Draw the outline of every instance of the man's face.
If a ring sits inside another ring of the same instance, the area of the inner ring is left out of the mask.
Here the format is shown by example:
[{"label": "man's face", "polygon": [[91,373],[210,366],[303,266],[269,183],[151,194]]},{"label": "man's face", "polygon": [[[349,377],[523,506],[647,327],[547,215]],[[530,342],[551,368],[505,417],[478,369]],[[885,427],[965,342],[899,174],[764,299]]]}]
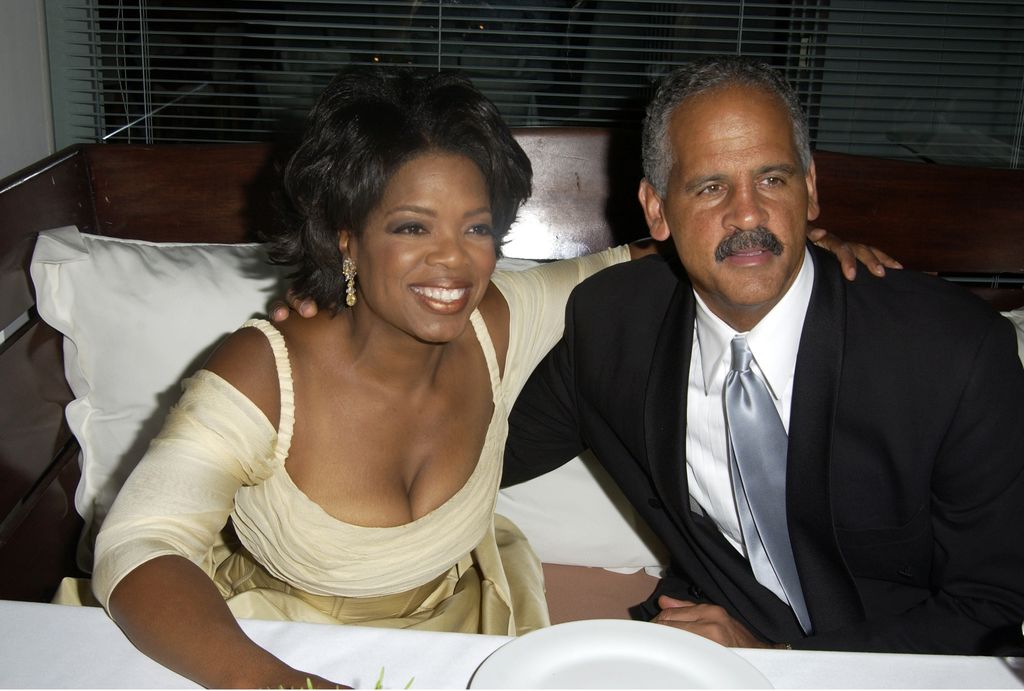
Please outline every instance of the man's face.
[{"label": "man's face", "polygon": [[726,86],[685,100],[672,116],[668,133],[675,160],[662,199],[646,181],[641,183],[640,197],[653,238],[664,240],[670,236],[697,293],[714,313],[738,331],[747,331],[759,322],[786,292],[799,272],[803,260],[807,222],[819,215],[813,163],[805,174],[800,163],[787,110],[777,97],[756,87]]}]

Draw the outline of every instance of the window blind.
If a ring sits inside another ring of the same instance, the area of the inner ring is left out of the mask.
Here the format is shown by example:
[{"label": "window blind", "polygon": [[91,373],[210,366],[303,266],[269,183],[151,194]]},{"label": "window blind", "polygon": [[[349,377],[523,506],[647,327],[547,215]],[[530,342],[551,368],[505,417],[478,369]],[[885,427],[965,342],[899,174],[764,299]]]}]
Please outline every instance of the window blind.
[{"label": "window blind", "polygon": [[916,160],[1018,168],[1024,165],[1024,4],[1019,1],[947,1],[792,0],[677,2],[536,0],[509,2],[379,0],[373,3],[320,0],[242,0],[195,4],[180,0],[46,0],[57,144],[91,141],[178,142],[271,140],[295,129],[318,91],[338,69],[350,64],[379,63],[462,70],[496,102],[511,126],[591,125],[637,128],[656,79],[669,70],[703,54],[736,53],[758,57],[779,67],[798,90],[810,116],[815,148]]}]

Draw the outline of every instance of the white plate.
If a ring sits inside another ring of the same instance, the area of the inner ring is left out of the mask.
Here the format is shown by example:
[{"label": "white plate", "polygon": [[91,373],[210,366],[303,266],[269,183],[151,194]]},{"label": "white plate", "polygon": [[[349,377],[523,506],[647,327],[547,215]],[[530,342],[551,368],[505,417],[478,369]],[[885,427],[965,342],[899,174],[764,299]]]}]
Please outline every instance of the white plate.
[{"label": "white plate", "polygon": [[771,688],[771,684],[755,667],[732,651],[705,638],[663,625],[631,620],[590,620],[564,623],[531,632],[513,640],[498,649],[482,662],[470,682],[470,688]]}]

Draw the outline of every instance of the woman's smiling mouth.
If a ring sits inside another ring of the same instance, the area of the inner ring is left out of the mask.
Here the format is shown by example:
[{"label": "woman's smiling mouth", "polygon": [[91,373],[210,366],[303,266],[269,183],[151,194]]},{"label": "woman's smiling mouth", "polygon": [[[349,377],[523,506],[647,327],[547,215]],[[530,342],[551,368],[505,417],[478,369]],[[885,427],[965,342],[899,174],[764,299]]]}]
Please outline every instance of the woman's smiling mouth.
[{"label": "woman's smiling mouth", "polygon": [[455,312],[464,307],[470,292],[469,287],[458,287],[412,286],[411,290],[432,310],[443,312]]}]

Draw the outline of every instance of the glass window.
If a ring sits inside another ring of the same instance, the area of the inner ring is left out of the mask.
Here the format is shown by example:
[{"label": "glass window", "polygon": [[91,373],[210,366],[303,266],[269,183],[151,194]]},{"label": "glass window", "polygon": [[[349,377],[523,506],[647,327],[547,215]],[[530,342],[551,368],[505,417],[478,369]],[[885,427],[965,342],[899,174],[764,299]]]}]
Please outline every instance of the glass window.
[{"label": "glass window", "polygon": [[811,119],[813,144],[820,149],[907,159],[1001,167],[1021,167],[1024,126],[1024,3],[922,0],[784,0],[753,2],[644,2],[633,0],[537,0],[501,2],[382,0],[372,3],[318,0],[237,0],[233,2],[191,3],[180,0],[46,0],[57,144],[87,141],[184,142],[221,141],[265,141],[294,130],[317,92],[335,71],[348,64],[376,62],[465,71],[497,103],[512,126],[590,125],[636,128],[658,76],[702,54],[737,53],[760,57],[784,70],[801,95]]}]

